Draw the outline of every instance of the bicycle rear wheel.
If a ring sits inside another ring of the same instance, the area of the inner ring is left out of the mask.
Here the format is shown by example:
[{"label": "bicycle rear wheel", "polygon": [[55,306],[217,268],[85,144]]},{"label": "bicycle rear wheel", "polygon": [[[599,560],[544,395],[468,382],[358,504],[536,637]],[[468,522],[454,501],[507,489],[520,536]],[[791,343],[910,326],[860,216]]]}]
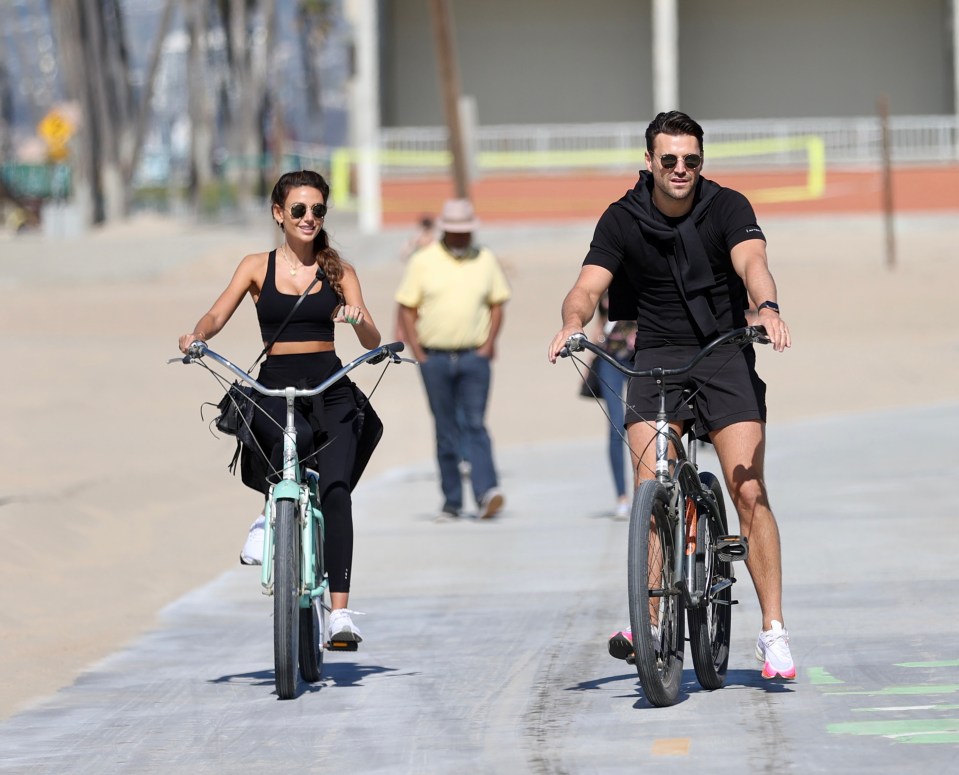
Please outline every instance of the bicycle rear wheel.
[{"label": "bicycle rear wheel", "polygon": [[326,613],[324,596],[314,599],[308,608],[300,608],[299,619],[299,661],[300,675],[306,683],[314,683],[322,679],[323,663],[323,641]]},{"label": "bicycle rear wheel", "polygon": [[698,516],[694,579],[697,590],[704,590],[704,601],[699,607],[687,609],[691,650],[695,672],[700,685],[706,690],[714,690],[724,686],[728,664],[731,629],[731,585],[726,585],[714,594],[709,594],[710,588],[733,579],[732,564],[719,558],[710,548],[719,536],[726,535],[728,531],[723,495],[719,480],[712,473],[704,472],[699,475],[704,488],[712,492],[718,507],[718,518],[705,507],[699,507]]},{"label": "bicycle rear wheel", "polygon": [[[315,683],[321,679],[323,668],[323,649],[325,634],[325,621],[328,608],[326,592],[312,599],[310,606],[299,609],[299,667],[301,676],[306,683]],[[315,567],[316,571],[315,584],[322,582],[323,571],[322,555],[323,549],[318,522],[312,519],[313,546],[316,557]]]},{"label": "bicycle rear wheel", "polygon": [[275,685],[279,699],[290,699],[296,696],[297,682],[298,650],[300,634],[300,576],[299,572],[300,542],[296,515],[297,503],[291,500],[279,500],[275,505],[273,576],[274,590],[274,645]]},{"label": "bicycle rear wheel", "polygon": [[674,561],[675,553],[675,535],[668,516],[669,498],[665,487],[657,481],[645,481],[636,492],[630,520],[628,558],[628,582],[630,621],[637,669],[644,694],[652,705],[662,707],[674,704],[678,696],[682,673],[684,642],[683,599],[676,585]]}]

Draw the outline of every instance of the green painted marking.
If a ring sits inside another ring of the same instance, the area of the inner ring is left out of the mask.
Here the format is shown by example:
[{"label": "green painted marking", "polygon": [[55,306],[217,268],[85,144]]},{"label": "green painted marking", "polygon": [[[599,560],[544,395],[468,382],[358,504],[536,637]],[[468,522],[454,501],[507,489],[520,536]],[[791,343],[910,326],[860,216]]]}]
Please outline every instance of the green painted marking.
[{"label": "green painted marking", "polygon": [[926,710],[949,711],[959,710],[959,705],[955,704],[932,704],[928,705],[902,706],[872,707],[874,708],[851,708],[852,712],[856,713],[861,712],[897,712]]},{"label": "green painted marking", "polygon": [[861,691],[857,690],[847,691],[831,691],[825,693],[831,695],[855,695],[876,696],[909,695],[939,694],[954,693],[959,691],[959,685],[923,685],[919,686],[895,686],[873,691]]},{"label": "green painted marking", "polygon": [[959,719],[921,719],[915,720],[872,721],[862,722],[847,722],[827,725],[827,731],[832,734],[839,734],[863,736],[881,736],[891,738],[898,742],[921,744],[954,744],[959,742]]},{"label": "green painted marking", "polygon": [[954,660],[947,660],[920,662],[912,662],[896,663],[896,666],[910,668],[924,668],[931,667],[935,668],[940,667],[959,667],[959,659]]},{"label": "green painted marking", "polygon": [[822,667],[810,667],[805,670],[807,677],[812,685],[844,684],[844,682],[836,678],[829,673]]}]

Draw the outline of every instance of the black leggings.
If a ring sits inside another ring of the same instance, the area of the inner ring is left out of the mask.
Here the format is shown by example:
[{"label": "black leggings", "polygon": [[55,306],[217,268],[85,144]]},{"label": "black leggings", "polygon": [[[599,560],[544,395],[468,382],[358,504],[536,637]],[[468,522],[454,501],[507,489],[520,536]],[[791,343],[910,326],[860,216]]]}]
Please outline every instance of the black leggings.
[{"label": "black leggings", "polygon": [[[357,409],[351,382],[345,377],[318,396],[295,401],[295,420],[299,460],[319,473],[320,495],[325,524],[325,563],[331,592],[349,592],[353,547],[353,530],[350,482],[357,446]],[[309,354],[268,356],[260,368],[258,379],[265,387],[315,387],[342,366],[334,351]],[[279,397],[264,397],[259,404],[260,411],[254,412],[253,433],[270,460],[272,482],[278,481],[282,473],[283,430],[286,420],[286,400]]]}]

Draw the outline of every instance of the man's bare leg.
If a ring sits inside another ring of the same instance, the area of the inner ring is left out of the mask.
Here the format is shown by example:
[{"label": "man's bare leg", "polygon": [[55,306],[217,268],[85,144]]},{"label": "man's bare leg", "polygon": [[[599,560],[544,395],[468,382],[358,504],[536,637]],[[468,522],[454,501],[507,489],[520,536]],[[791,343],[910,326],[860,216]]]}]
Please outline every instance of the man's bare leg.
[{"label": "man's bare leg", "polygon": [[765,425],[757,420],[732,424],[712,433],[711,437],[721,464],[728,491],[738,514],[741,533],[749,540],[749,556],[746,563],[755,587],[763,618],[763,630],[770,630],[773,619],[783,624],[781,548],[778,526],[770,507],[764,479]]}]

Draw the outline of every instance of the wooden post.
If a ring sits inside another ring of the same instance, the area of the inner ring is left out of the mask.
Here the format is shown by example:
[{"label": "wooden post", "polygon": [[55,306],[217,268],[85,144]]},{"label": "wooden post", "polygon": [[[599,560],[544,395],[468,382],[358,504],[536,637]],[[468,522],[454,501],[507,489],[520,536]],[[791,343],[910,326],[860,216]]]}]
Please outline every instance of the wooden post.
[{"label": "wooden post", "polygon": [[435,44],[445,114],[449,135],[455,193],[458,198],[470,198],[470,186],[459,109],[459,96],[460,88],[458,67],[455,53],[453,23],[448,0],[431,0],[431,5]]},{"label": "wooden post", "polygon": [[889,101],[887,95],[882,95],[878,102],[878,107],[881,129],[882,181],[882,199],[884,218],[886,258],[886,267],[893,270],[896,263],[896,255],[894,225],[894,206],[892,184],[892,170],[889,131]]}]

